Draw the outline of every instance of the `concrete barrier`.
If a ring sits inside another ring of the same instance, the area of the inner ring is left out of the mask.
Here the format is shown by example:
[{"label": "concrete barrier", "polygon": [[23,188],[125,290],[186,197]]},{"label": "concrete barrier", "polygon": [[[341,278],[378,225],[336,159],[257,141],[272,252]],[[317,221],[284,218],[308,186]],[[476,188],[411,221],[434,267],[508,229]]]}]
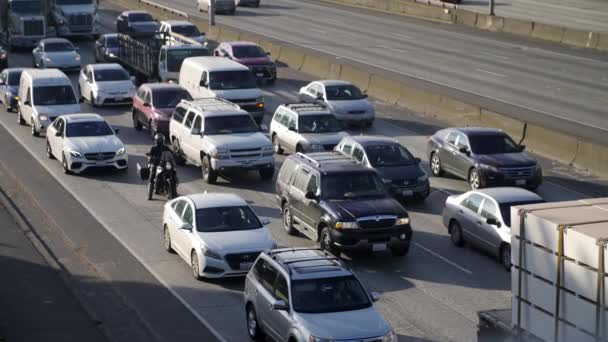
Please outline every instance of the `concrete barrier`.
[{"label": "concrete barrier", "polygon": [[252,42],[258,44],[261,39],[261,37],[247,33],[242,33],[240,36],[240,40],[243,41]]},{"label": "concrete barrier", "polygon": [[404,10],[405,10],[404,14],[411,16],[424,18],[436,21],[440,21],[450,23],[454,23],[454,10],[435,6],[416,3],[408,3],[403,5]]},{"label": "concrete barrier", "polygon": [[236,30],[231,29],[224,27],[222,27],[220,33],[218,37],[218,40],[225,42],[226,41],[236,41],[240,40],[240,38],[241,32]]},{"label": "concrete barrier", "polygon": [[438,104],[441,100],[441,96],[425,90],[405,84],[401,84],[400,91],[400,96],[397,103],[399,106],[406,107],[425,116],[434,117],[436,116],[435,112]]},{"label": "concrete barrier", "polygon": [[597,43],[596,48],[603,51],[608,51],[608,33],[600,33],[602,34],[598,34],[598,39]]},{"label": "concrete barrier", "polygon": [[370,73],[361,70],[350,65],[344,65],[344,63],[341,67],[341,71],[339,77],[340,80],[346,80],[351,82],[361,89],[363,91],[367,91],[371,77]]},{"label": "concrete barrier", "polygon": [[383,101],[387,102],[391,104],[396,104],[399,100],[401,92],[400,82],[376,75],[372,75],[370,81],[369,89],[368,90],[368,94]]},{"label": "concrete barrier", "polygon": [[504,23],[504,18],[497,16],[491,16],[483,14],[477,14],[477,20],[476,27],[480,29],[487,30],[495,32],[501,31],[503,27]]},{"label": "concrete barrier", "polygon": [[592,171],[595,175],[603,175],[608,177],[608,146],[604,146],[597,144],[583,141],[579,141],[578,152],[574,162],[574,166]]},{"label": "concrete barrier", "polygon": [[504,18],[502,32],[508,33],[527,37],[530,36],[533,28],[533,22],[509,18]]},{"label": "concrete barrier", "polygon": [[585,48],[587,47],[592,48],[596,47],[590,45],[597,45],[597,40],[594,40],[593,34],[592,32],[575,30],[573,29],[567,29],[564,31],[564,35],[562,39],[562,43],[578,47]]},{"label": "concrete barrier", "polygon": [[315,76],[321,79],[325,79],[327,78],[331,68],[331,63],[327,60],[315,55],[308,54],[304,57],[304,61],[302,66],[301,71]]},{"label": "concrete barrier", "polygon": [[485,109],[481,109],[481,116],[480,125],[484,127],[494,127],[499,128],[503,130],[511,136],[515,141],[519,141],[523,137],[523,133],[524,123],[518,120],[510,118],[498,113]]},{"label": "concrete barrier", "polygon": [[304,57],[306,56],[306,52],[300,49],[290,47],[282,46],[279,53],[278,60],[284,63],[289,67],[296,70],[300,70],[302,66],[304,61]]},{"label": "concrete barrier", "polygon": [[263,39],[259,39],[258,43],[263,50],[270,53],[270,57],[275,61],[279,58],[281,47],[279,44]]},{"label": "concrete barrier", "polygon": [[441,96],[439,101],[435,107],[435,117],[440,120],[455,126],[481,126],[481,110],[480,106],[468,104],[458,100],[443,96]]},{"label": "concrete barrier", "polygon": [[575,159],[578,148],[578,139],[579,138],[534,125],[528,125],[524,144],[532,151],[559,161],[570,165]]},{"label": "concrete barrier", "polygon": [[331,63],[329,71],[327,77],[327,79],[336,79],[336,80],[340,78],[340,76],[342,65],[339,63]]},{"label": "concrete barrier", "polygon": [[460,9],[456,9],[455,13],[456,23],[470,27],[476,27],[477,22],[478,18],[478,14],[476,12],[468,11]]},{"label": "concrete barrier", "polygon": [[565,29],[564,28],[546,24],[534,23],[532,32],[531,36],[534,38],[546,40],[561,43],[564,33]]}]

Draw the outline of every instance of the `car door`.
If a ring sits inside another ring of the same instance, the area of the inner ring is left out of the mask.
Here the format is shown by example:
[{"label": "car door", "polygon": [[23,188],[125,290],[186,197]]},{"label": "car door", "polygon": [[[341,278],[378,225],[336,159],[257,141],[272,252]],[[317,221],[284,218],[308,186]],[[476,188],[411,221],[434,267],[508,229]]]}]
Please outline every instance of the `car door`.
[{"label": "car door", "polygon": [[1,73],[0,74],[0,101],[7,105],[7,103],[5,103],[6,94],[8,78],[8,74],[6,70]]},{"label": "car door", "polygon": [[457,211],[460,216],[458,220],[461,225],[465,239],[468,241],[473,243],[478,246],[483,247],[483,236],[479,222],[483,219],[479,216],[479,211],[485,197],[477,193],[472,193],[462,202],[461,206]]},{"label": "car door", "polygon": [[303,214],[302,216],[308,226],[309,230],[313,233],[312,236],[316,237],[319,232],[317,232],[318,224],[323,213],[323,211],[320,206],[318,198],[320,198],[320,175],[315,171],[311,169],[306,186],[305,193],[312,193],[316,195],[316,199],[310,199],[304,198],[303,202],[302,210]]},{"label": "car door", "polygon": [[271,304],[276,300],[274,296],[274,286],[278,273],[277,269],[269,263],[265,262],[262,267],[261,280],[258,296],[257,294],[255,306],[258,321],[262,326],[262,330],[268,333],[273,338],[278,341],[280,341],[277,325],[273,320],[273,316],[271,313]]},{"label": "car door", "polygon": [[40,59],[42,51],[43,51],[43,47],[42,43],[39,43],[32,51],[34,62],[35,66],[41,66]]},{"label": "car door", "polygon": [[[458,175],[464,178],[468,178],[469,169],[473,164],[470,157],[470,148],[468,140],[466,136],[462,133],[458,133],[458,137],[456,143],[456,147],[453,154],[453,159],[452,164],[454,172]],[[467,152],[462,152],[463,148]]]},{"label": "car door", "polygon": [[[60,159],[62,150],[59,141],[63,136],[63,132],[62,127],[63,119],[59,116],[48,129],[46,134],[47,138],[47,143],[48,143],[52,153],[54,157]],[[60,132],[61,136],[60,137],[56,136],[56,132]]]},{"label": "car door", "polygon": [[105,37],[103,36],[101,37],[95,41],[94,49],[95,57],[97,61],[101,61],[103,56],[101,52],[102,50],[103,42],[105,39]]},{"label": "car door", "polygon": [[152,107],[152,97],[151,90],[149,89],[144,89],[142,93],[143,97],[141,101],[141,111],[139,112],[140,120],[143,123],[148,127],[150,127],[150,122],[153,118]]},{"label": "car door", "polygon": [[[276,310],[272,307],[269,306],[268,315],[270,321],[273,325],[273,329],[271,330],[276,337],[276,341],[287,341],[289,336],[288,334],[293,323],[289,310]],[[273,289],[274,300],[281,300],[285,302],[289,308],[290,303],[289,298],[289,288],[287,278],[280,272],[278,272]]]},{"label": "car door", "polygon": [[87,88],[87,75],[86,75],[88,67],[85,67],[81,69],[78,80],[79,97],[85,97],[84,94],[86,94]]},{"label": "car door", "polygon": [[32,95],[32,90],[31,86],[28,86],[25,91],[25,98],[22,103],[21,97],[20,100],[21,104],[19,108],[19,110],[21,113],[24,120],[28,123],[29,123],[32,117],[33,111],[33,104],[34,106]]},{"label": "car door", "polygon": [[197,161],[199,160],[199,157],[202,146],[203,131],[202,122],[202,117],[196,114],[194,120],[189,132],[187,132],[187,137],[189,152],[188,152],[193,159]]},{"label": "car door", "polygon": [[[480,211],[481,220],[478,222],[480,226],[480,233],[488,250],[493,253],[497,252],[502,240],[499,231],[505,227],[500,222],[500,217],[501,215],[497,203],[492,199],[484,195],[485,198]],[[491,225],[487,223],[487,219],[493,219],[500,223],[500,227],[497,225]]]},{"label": "car door", "polygon": [[290,204],[292,219],[299,224],[304,229],[303,232],[307,235],[312,236],[313,227],[311,225],[313,218],[307,217],[307,212],[305,207],[309,201],[305,198],[305,194],[310,177],[311,171],[307,166],[301,166],[296,172],[296,174],[291,183],[291,185],[288,190],[288,200]]},{"label": "car door", "polygon": [[181,230],[180,228],[182,224],[182,214],[186,205],[186,200],[182,199],[179,199],[171,206],[172,210],[170,214],[167,217],[167,224],[172,241],[172,247],[182,256],[184,256],[182,241]]},{"label": "car door", "polygon": [[194,148],[191,144],[192,139],[191,138],[191,132],[195,117],[196,113],[190,110],[187,114],[182,127],[182,131],[180,134],[180,142],[182,150],[186,155],[189,159],[193,159],[194,155]]},{"label": "car door", "polygon": [[300,137],[297,131],[297,120],[298,116],[293,112],[289,112],[283,117],[287,118],[285,127],[286,127],[284,138],[284,144],[287,149],[294,152],[296,151],[296,147],[300,139]]},{"label": "car door", "polygon": [[184,258],[190,259],[190,252],[194,247],[196,240],[194,216],[195,212],[193,204],[188,200],[184,200],[186,204],[185,203],[184,209],[181,216],[181,223],[190,225],[191,229],[190,230],[184,229],[178,229],[177,238]]},{"label": "car door", "polygon": [[354,146],[353,144],[352,155],[352,159],[356,162],[360,164],[363,164],[365,158],[365,154],[362,147],[360,145],[356,144]]},{"label": "car door", "polygon": [[458,132],[452,131],[440,139],[444,140],[443,141],[443,145],[439,147],[439,156],[441,163],[441,167],[447,171],[453,173],[454,171],[455,158],[454,155],[456,152],[456,143],[458,136]]}]

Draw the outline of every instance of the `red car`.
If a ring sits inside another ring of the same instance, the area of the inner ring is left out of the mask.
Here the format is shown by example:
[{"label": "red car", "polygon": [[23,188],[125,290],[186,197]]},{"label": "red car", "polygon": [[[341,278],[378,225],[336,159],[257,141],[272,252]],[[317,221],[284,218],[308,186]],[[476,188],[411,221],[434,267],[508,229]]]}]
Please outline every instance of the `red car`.
[{"label": "red car", "polygon": [[232,42],[222,42],[214,51],[214,56],[227,57],[248,67],[258,80],[264,80],[272,84],[276,80],[277,76],[276,64],[264,50],[256,44],[252,42],[238,41],[234,41]]},{"label": "red car", "polygon": [[145,126],[152,137],[157,133],[162,133],[168,136],[170,119],[175,107],[179,104],[182,99],[189,100],[193,100],[188,91],[179,85],[168,83],[147,83],[141,85],[133,98],[133,102],[132,117],[135,130],[142,130]]}]

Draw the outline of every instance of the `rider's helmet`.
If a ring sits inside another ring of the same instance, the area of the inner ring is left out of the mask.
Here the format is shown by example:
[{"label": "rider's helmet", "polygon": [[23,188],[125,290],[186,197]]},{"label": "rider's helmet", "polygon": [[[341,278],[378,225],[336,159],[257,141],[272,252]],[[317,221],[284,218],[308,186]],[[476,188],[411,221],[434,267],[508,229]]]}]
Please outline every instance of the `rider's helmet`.
[{"label": "rider's helmet", "polygon": [[165,138],[163,134],[159,133],[157,133],[154,137],[155,144],[160,147],[160,146],[164,145],[165,141]]}]

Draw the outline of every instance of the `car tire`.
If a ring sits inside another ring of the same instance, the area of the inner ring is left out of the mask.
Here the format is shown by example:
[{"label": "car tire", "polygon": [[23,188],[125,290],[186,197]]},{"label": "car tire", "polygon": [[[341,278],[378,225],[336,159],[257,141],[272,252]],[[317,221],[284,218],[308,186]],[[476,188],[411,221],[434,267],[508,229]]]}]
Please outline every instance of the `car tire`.
[{"label": "car tire", "polygon": [[274,146],[274,152],[278,155],[284,154],[283,153],[284,151],[280,144],[277,133],[276,135],[275,133],[272,138],[273,148]]},{"label": "car tire", "polygon": [[265,181],[272,180],[272,179],[274,175],[274,167],[266,167],[268,168],[263,168],[259,170],[259,173],[262,180]]},{"label": "car tire", "polygon": [[24,119],[20,110],[20,108],[17,113],[18,124],[21,125],[25,125],[26,123],[25,119]]},{"label": "car tire", "polygon": [[301,145],[297,145],[295,151],[296,149],[296,153],[304,153],[303,149]]},{"label": "car tire", "polygon": [[392,256],[397,257],[401,257],[406,256],[409,252],[409,245],[405,245],[407,246],[395,246],[390,248],[390,249]]},{"label": "car tire", "polygon": [[460,247],[464,245],[464,237],[462,233],[462,229],[459,223],[455,220],[454,220],[452,221],[451,221],[449,226],[450,238],[453,244],[456,246]]},{"label": "car tire", "polygon": [[476,168],[473,168],[469,171],[468,182],[472,190],[476,190],[482,188],[482,183],[481,176],[479,172]]},{"label": "car tire", "polygon": [[500,256],[500,262],[507,272],[510,272],[511,270],[512,265],[511,260],[511,246],[508,244],[503,244],[500,249],[499,258]]},{"label": "car tire", "polygon": [[199,263],[197,255],[195,251],[192,251],[191,256],[191,268],[193,276],[196,280],[201,280],[200,270]]},{"label": "car tire", "polygon": [[100,106],[96,104],[96,100],[92,92],[90,94],[90,102],[93,107],[98,107]]},{"label": "car tire", "polygon": [[438,177],[443,175],[443,169],[442,171],[441,161],[438,154],[435,152],[431,154],[430,163],[431,171],[434,176]]},{"label": "car tire", "polygon": [[215,170],[213,170],[211,162],[209,156],[205,156],[201,164],[202,173],[203,179],[206,183],[211,184],[215,184],[217,180],[217,174]]},{"label": "car tire", "polygon": [[185,165],[186,161],[181,150],[180,144],[178,139],[174,139],[172,143],[173,150],[175,161],[177,165],[181,166]]},{"label": "car tire", "polygon": [[62,166],[64,174],[71,174],[71,170],[70,172],[67,162],[67,159],[65,158],[65,154],[62,153]]},{"label": "car tire", "polygon": [[258,322],[256,313],[254,308],[252,304],[248,304],[246,308],[246,312],[247,330],[249,336],[251,340],[256,341],[263,341],[264,337],[264,334]]},{"label": "car tire", "polygon": [[46,154],[48,159],[55,159],[55,158],[52,153],[51,147],[47,139],[46,144]]},{"label": "car tire", "polygon": [[39,137],[40,135],[40,134],[36,129],[35,122],[33,118],[32,117],[30,121],[31,127],[31,135],[35,137]]},{"label": "car tire", "polygon": [[142,130],[143,126],[139,120],[138,120],[134,109],[132,112],[132,116],[133,126],[135,130],[140,131]]},{"label": "car tire", "polygon": [[329,227],[325,227],[321,232],[320,239],[320,248],[332,254],[337,257],[340,255],[340,251],[338,247],[333,243],[333,239],[331,235],[330,229]]},{"label": "car tire", "polygon": [[163,229],[163,246],[165,250],[169,253],[174,253],[174,251],[172,247],[170,234],[169,229],[165,226]]},{"label": "car tire", "polygon": [[283,207],[283,227],[285,231],[288,235],[296,235],[296,230],[293,226],[293,219],[289,208],[289,204],[286,202]]}]

